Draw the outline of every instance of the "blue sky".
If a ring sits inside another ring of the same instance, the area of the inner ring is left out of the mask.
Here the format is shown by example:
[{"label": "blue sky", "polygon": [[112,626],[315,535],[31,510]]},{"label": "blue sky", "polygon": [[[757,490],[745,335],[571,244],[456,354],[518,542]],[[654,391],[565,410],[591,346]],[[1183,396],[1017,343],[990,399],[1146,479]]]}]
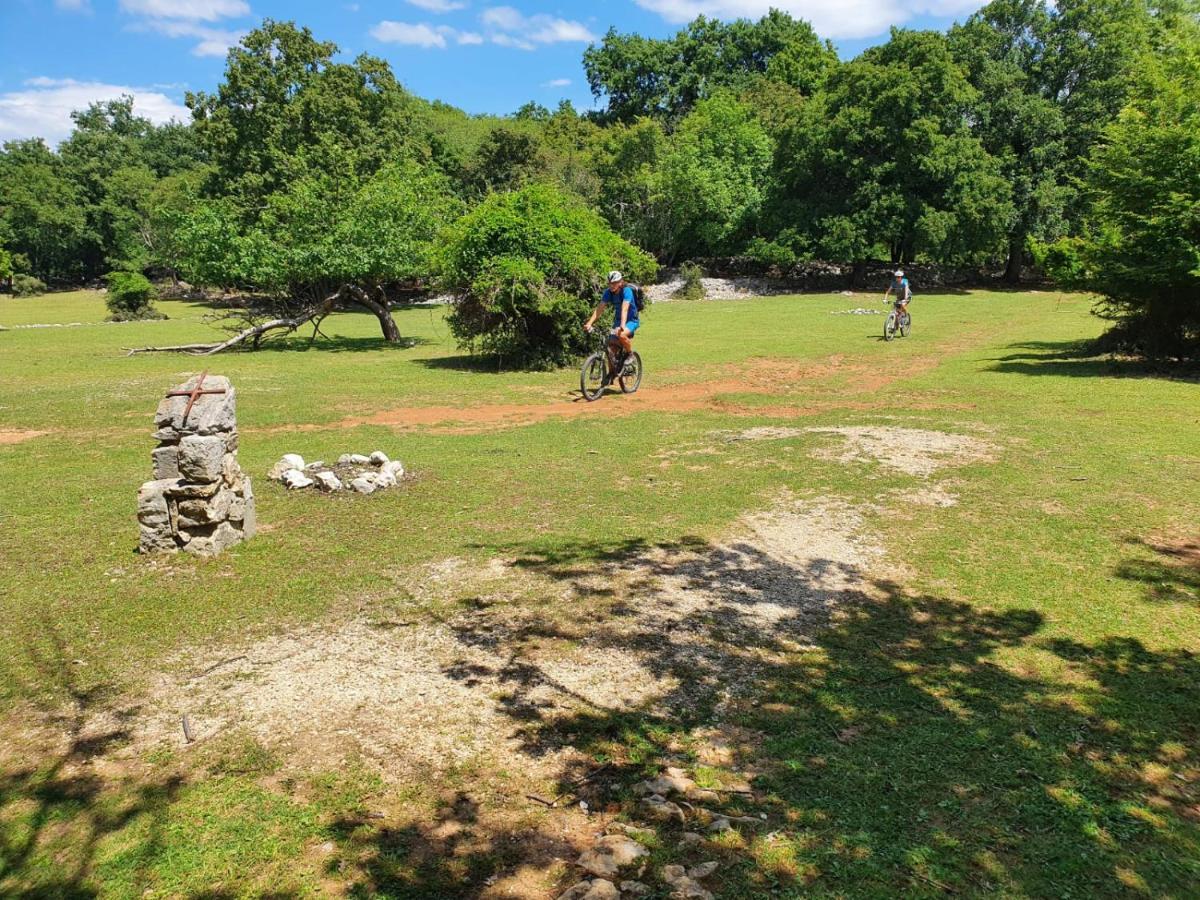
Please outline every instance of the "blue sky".
[{"label": "blue sky", "polygon": [[91,101],[131,93],[139,112],[157,121],[187,117],[182,98],[186,90],[210,90],[221,80],[225,48],[266,17],[308,25],[319,38],[336,42],[347,59],[365,51],[387,59],[402,82],[422,97],[443,100],[475,113],[509,113],[530,99],[552,107],[565,97],[584,110],[594,105],[582,71],[581,54],[591,40],[598,40],[610,26],[651,36],[668,36],[696,15],[757,18],[773,5],[809,20],[848,57],[884,38],[890,25],[943,28],[982,5],[978,0],[612,0],[604,3],[585,0],[329,0],[325,2],[270,0],[0,0],[0,140],[43,135],[53,144],[69,133],[69,112]]}]

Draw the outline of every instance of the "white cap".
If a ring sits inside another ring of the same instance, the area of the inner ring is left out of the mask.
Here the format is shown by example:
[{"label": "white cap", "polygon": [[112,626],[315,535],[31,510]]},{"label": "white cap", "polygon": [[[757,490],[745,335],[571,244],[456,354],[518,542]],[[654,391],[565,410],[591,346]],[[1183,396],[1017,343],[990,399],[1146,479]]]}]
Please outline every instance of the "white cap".
[{"label": "white cap", "polygon": [[897,270],[894,272],[894,276],[899,277],[903,277],[904,275],[904,271],[902,270]]},{"label": "white cap", "polygon": [[620,282],[624,280],[622,273],[614,270],[608,274],[608,283],[612,284]]}]

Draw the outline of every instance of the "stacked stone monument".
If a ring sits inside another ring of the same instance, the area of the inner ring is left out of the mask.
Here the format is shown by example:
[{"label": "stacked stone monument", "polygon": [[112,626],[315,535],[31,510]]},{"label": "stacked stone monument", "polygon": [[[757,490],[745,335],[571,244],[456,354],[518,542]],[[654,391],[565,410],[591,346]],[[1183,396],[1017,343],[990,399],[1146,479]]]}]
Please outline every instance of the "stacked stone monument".
[{"label": "stacked stone monument", "polygon": [[159,405],[155,415],[157,448],[152,452],[154,479],[143,484],[137,497],[141,552],[146,553],[183,551],[210,557],[256,534],[255,504],[250,478],[243,473],[237,459],[236,393],[226,377],[201,375],[172,390]]}]

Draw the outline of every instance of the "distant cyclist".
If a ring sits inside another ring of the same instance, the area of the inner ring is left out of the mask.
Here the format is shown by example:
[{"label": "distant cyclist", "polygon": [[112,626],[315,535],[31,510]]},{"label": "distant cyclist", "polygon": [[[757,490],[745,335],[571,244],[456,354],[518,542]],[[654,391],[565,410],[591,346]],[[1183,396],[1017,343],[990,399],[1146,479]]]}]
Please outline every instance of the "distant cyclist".
[{"label": "distant cyclist", "polygon": [[907,307],[912,297],[911,288],[903,270],[895,270],[892,281],[885,292],[884,299],[885,304],[890,296],[895,294],[895,306],[902,315],[907,311]]},{"label": "distant cyclist", "polygon": [[[632,350],[632,340],[640,325],[639,312],[633,287],[627,285],[621,271],[612,271],[608,277],[608,287],[604,292],[598,305],[585,325],[585,330],[590,333],[605,307],[611,305],[614,309],[614,320],[608,344],[608,353],[611,372],[616,372]],[[617,345],[621,349],[620,359],[616,353]]]}]

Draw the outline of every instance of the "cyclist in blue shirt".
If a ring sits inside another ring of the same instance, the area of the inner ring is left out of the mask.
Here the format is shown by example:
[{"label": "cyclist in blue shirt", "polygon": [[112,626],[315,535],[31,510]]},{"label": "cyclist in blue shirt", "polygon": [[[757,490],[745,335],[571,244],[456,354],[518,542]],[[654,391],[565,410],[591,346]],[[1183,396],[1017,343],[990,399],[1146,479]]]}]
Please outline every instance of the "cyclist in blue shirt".
[{"label": "cyclist in blue shirt", "polygon": [[912,294],[909,282],[902,270],[896,270],[894,274],[893,280],[885,292],[884,299],[885,304],[889,296],[895,294],[895,304],[898,310],[902,314],[907,311],[907,306],[911,300]]},{"label": "cyclist in blue shirt", "polygon": [[[632,339],[640,325],[639,314],[633,288],[627,285],[621,271],[612,271],[608,277],[608,287],[604,292],[600,302],[585,325],[585,330],[590,333],[606,305],[614,307],[614,318],[610,339],[607,346],[611,371],[616,372],[623,363],[625,358],[632,352]],[[620,346],[622,353],[620,359],[615,357],[615,346]]]}]

